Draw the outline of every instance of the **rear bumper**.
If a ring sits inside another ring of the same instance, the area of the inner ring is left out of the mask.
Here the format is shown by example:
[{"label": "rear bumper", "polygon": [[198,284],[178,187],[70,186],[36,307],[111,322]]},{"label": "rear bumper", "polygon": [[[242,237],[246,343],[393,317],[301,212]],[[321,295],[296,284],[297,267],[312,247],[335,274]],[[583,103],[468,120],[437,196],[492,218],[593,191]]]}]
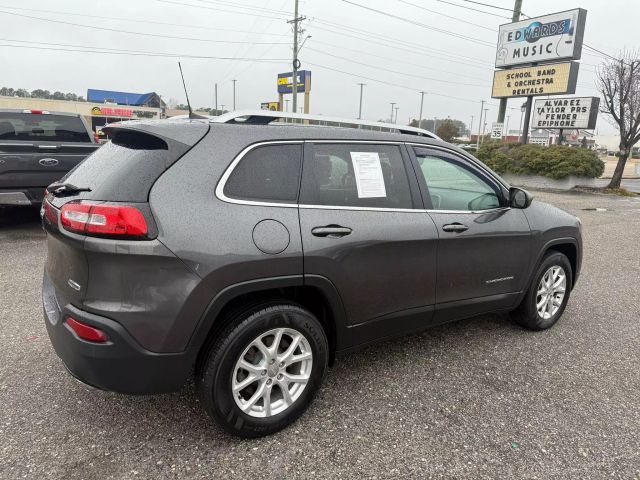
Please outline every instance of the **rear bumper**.
[{"label": "rear bumper", "polygon": [[[195,358],[187,353],[160,354],[143,349],[126,331],[120,324],[112,320],[85,312],[69,304],[61,306],[53,285],[45,272],[43,281],[42,296],[45,322],[49,337],[56,352],[69,372],[81,382],[100,389],[129,394],[146,394],[165,393],[179,390],[188,379],[191,373]],[[100,329],[108,335],[109,341],[103,344],[99,344],[82,340],[66,325],[65,320],[69,316]]]},{"label": "rear bumper", "polygon": [[41,194],[39,198],[34,197],[34,192],[29,190],[24,190],[8,191],[0,190],[0,206],[26,206],[37,205],[42,202],[43,197]]}]

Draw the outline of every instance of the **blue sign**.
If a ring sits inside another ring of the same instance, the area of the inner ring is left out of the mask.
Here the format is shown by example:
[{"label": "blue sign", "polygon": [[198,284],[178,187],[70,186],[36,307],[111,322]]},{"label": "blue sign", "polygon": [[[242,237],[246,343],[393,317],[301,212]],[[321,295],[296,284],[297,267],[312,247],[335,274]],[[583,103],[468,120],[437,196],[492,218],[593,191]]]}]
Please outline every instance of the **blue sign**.
[{"label": "blue sign", "polygon": [[[278,74],[277,83],[277,89],[279,94],[288,94],[293,93],[293,80],[292,82],[293,72],[284,73]],[[311,71],[301,70],[297,72],[297,93],[304,93],[310,91],[311,85]],[[308,83],[308,89],[305,88]]]}]

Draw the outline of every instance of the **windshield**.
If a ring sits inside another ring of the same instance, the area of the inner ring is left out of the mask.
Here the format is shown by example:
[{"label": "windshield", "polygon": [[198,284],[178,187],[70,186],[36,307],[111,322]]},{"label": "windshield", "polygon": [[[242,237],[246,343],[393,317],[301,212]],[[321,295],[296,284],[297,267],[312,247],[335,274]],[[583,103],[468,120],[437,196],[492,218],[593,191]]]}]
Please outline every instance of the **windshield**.
[{"label": "windshield", "polygon": [[0,112],[0,140],[43,141],[92,142],[91,138],[83,122],[79,117],[73,116],[50,114],[41,114],[14,112]]}]

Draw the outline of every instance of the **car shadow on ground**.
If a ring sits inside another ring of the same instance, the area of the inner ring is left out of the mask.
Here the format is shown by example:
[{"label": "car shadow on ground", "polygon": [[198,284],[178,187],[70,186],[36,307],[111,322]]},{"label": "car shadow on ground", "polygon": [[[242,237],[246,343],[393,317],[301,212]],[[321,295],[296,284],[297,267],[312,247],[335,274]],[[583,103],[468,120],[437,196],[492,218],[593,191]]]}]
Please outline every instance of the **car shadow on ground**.
[{"label": "car shadow on ground", "polygon": [[[120,441],[134,448],[142,442],[171,441],[178,438],[190,443],[186,438],[196,440],[224,441],[231,444],[247,441],[227,434],[209,418],[202,407],[193,381],[188,382],[181,391],[170,394],[139,396],[132,396],[97,390],[73,380],[65,371],[67,378],[59,387],[65,399],[73,399],[67,406],[73,410],[74,422],[97,431],[114,429],[120,432]],[[526,335],[525,331],[513,323],[506,314],[490,314],[459,321],[428,329],[421,333],[388,340],[338,358],[334,366],[329,369],[318,399],[312,405],[310,410],[298,422],[314,421],[310,417],[316,415],[323,417],[335,402],[332,398],[337,397],[358,404],[360,399],[356,393],[381,371],[399,371],[418,356],[426,369],[437,360],[442,362],[443,348],[449,352],[465,348],[470,343],[482,343],[498,332],[502,336]],[[140,431],[153,433],[140,437]],[[76,403],[82,404],[83,408],[76,410]],[[282,433],[272,436],[276,441]],[[67,403],[61,397],[58,403]],[[354,409],[347,405],[346,410]],[[345,385],[350,385],[346,392]]]},{"label": "car shadow on ground", "polygon": [[22,227],[33,224],[34,225],[39,225],[40,221],[40,211],[39,207],[0,207],[0,228],[13,227],[21,226]]}]

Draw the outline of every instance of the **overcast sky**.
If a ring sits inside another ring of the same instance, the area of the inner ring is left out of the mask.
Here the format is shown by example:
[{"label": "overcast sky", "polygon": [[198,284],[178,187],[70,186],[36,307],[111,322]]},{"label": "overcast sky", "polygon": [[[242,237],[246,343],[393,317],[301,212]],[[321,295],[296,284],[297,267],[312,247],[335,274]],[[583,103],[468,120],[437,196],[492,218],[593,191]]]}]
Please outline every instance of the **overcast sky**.
[{"label": "overcast sky", "polygon": [[[157,91],[168,101],[171,97],[182,103],[185,99],[176,63],[181,59],[193,106],[213,106],[214,83],[219,85],[219,103],[229,109],[232,104],[232,78],[237,80],[237,108],[259,108],[260,102],[277,100],[276,73],[290,70],[292,28],[285,21],[293,16],[293,0],[74,0],[9,2],[0,0],[0,87],[57,90],[85,95],[88,88],[140,92]],[[332,0],[300,0],[300,8],[308,39],[301,52],[302,69],[312,70],[311,112],[344,117],[358,117],[359,82],[364,82],[363,118],[374,120],[389,118],[392,101],[399,107],[398,122],[405,123],[419,115],[421,89],[426,92],[423,118],[457,118],[468,124],[474,115],[474,131],[477,131],[481,99],[488,100],[488,124],[496,119],[498,101],[490,98],[498,24],[507,23],[510,13],[459,0],[446,0],[467,7],[463,8],[434,0]],[[588,10],[584,43],[614,56],[622,47],[639,48],[640,0],[523,0],[523,12],[530,17],[580,7]],[[595,96],[595,67],[603,57],[583,50],[576,95]],[[152,53],[156,56],[73,52],[79,46]],[[518,128],[522,99],[509,100],[510,129]],[[353,2],[428,26],[420,26],[356,6]],[[615,129],[602,117],[598,121],[599,133],[612,133]],[[514,0],[485,0],[491,4],[512,9]],[[243,58],[248,60],[204,59],[193,56]],[[179,55],[167,58],[157,54]]]}]

